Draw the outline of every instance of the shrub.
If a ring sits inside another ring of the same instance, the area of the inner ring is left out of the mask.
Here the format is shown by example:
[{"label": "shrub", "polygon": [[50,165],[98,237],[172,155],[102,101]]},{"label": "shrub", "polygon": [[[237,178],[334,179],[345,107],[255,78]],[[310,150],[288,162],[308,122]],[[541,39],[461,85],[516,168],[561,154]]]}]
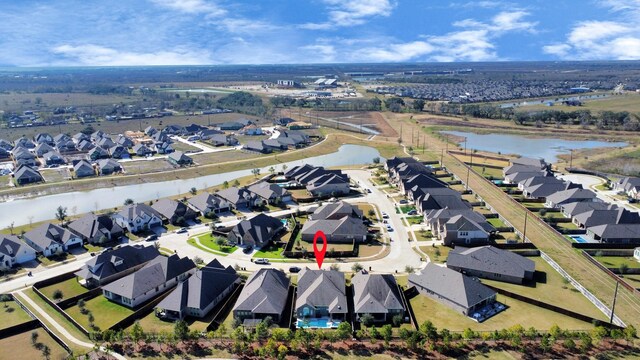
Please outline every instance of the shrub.
[{"label": "shrub", "polygon": [[403,322],[403,316],[400,314],[396,314],[398,315],[393,316],[392,321],[393,325],[397,327],[401,325]]},{"label": "shrub", "polygon": [[62,291],[58,289],[56,289],[53,293],[53,299],[57,301],[60,301],[64,296]]}]

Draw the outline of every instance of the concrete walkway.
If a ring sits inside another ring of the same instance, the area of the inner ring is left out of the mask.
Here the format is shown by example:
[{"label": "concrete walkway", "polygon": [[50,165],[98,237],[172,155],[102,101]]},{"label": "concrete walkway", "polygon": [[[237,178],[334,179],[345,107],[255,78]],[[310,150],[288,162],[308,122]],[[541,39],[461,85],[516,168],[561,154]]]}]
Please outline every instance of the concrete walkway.
[{"label": "concrete walkway", "polygon": [[[21,291],[18,291],[12,294],[17,295],[21,298],[21,300],[27,303],[37,312],[36,316],[40,319],[44,319],[54,327],[56,331],[68,340],[75,344],[85,348],[94,349],[94,343],[85,342],[76,338],[72,335],[62,326],[58,323],[37,304],[27,296]],[[104,347],[100,347],[100,351],[107,353],[112,356],[119,360],[125,360],[127,359],[123,356],[114,352],[108,352]]]}]

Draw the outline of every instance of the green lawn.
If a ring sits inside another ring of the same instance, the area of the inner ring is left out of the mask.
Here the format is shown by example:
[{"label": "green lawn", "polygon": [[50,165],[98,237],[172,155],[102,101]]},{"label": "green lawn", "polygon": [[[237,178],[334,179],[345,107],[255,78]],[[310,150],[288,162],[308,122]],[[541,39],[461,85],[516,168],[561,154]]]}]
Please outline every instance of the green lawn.
[{"label": "green lawn", "polygon": [[507,226],[503,221],[498,218],[491,218],[487,219],[487,221],[488,223],[497,228],[503,227],[507,227]]},{"label": "green lawn", "polygon": [[63,299],[67,299],[84,293],[89,290],[84,287],[78,282],[77,278],[74,277],[65,281],[55,284],[39,289],[42,294],[49,298],[53,300],[53,293],[57,290],[61,290],[63,294]]},{"label": "green lawn", "polygon": [[421,224],[423,220],[423,217],[421,216],[409,216],[406,218],[410,225],[417,224]]},{"label": "green lawn", "polygon": [[415,210],[415,206],[411,205],[403,205],[399,207],[400,211],[404,214],[408,213],[410,211]]},{"label": "green lawn", "polygon": [[[66,359],[69,355],[48,333],[41,328],[39,328],[34,330],[25,332],[9,337],[0,340],[0,359],[25,360],[44,359],[42,352],[34,347],[31,342],[31,333],[34,332],[38,333],[37,342],[47,346],[50,350],[49,359]],[[86,348],[86,352],[90,351]]]},{"label": "green lawn", "polygon": [[576,230],[580,228],[572,222],[567,222],[565,223],[557,223],[555,224],[559,229]]},{"label": "green lawn", "polygon": [[420,294],[409,300],[419,324],[429,319],[438,329],[445,328],[454,331],[462,331],[467,328],[477,331],[485,331],[498,330],[511,327],[515,325],[521,325],[526,328],[533,327],[539,330],[548,330],[554,325],[559,325],[562,329],[581,330],[591,329],[593,325],[588,323],[516,300],[498,294],[497,301],[506,305],[508,309],[481,323],[477,322],[466,316],[426,296]]},{"label": "green lawn", "polygon": [[544,203],[528,202],[522,202],[521,204],[527,208],[540,209],[544,208]]},{"label": "green lawn", "polygon": [[281,255],[284,249],[282,246],[281,246],[273,244],[269,244],[268,246],[264,247],[255,253],[253,257],[256,258],[279,259],[285,259],[285,257]]},{"label": "green lawn", "polygon": [[211,250],[224,253],[230,253],[234,252],[238,247],[234,245],[230,246],[225,245],[221,246],[216,243],[217,237],[214,237],[210,232],[205,234],[197,235],[194,237],[199,237],[200,243],[204,246]]},{"label": "green lawn", "polygon": [[[431,260],[436,263],[445,263],[451,248],[444,246],[420,246],[420,250],[427,254]],[[435,254],[439,251],[439,255]]]},{"label": "green lawn", "polygon": [[489,178],[490,177],[494,179],[501,179],[503,175],[501,169],[492,168],[486,167],[481,166],[483,165],[476,165],[474,161],[474,165],[472,167],[473,171],[474,170],[485,177]]},{"label": "green lawn", "polygon": [[[170,321],[164,321],[158,318],[153,311],[152,312],[138,321],[145,332],[154,333],[159,333],[163,332],[168,333],[173,333],[175,323]],[[215,311],[212,311],[207,317],[201,320],[200,319],[188,318],[185,319],[189,325],[190,330],[205,331],[207,327],[215,315]],[[125,330],[130,331],[133,326],[133,324]]]},{"label": "green lawn", "polygon": [[[606,320],[606,316],[600,311],[588,300],[571,285],[564,282],[560,274],[553,269],[546,261],[539,257],[528,257],[536,263],[536,276],[538,281],[532,286],[513,284],[491,280],[481,279],[483,283],[541,301],[564,308],[589,316],[603,320]],[[539,271],[544,274],[538,274]]]},{"label": "green lawn", "polygon": [[414,231],[417,241],[427,241],[432,240],[432,235],[431,231]]},{"label": "green lawn", "polygon": [[[128,308],[110,301],[100,294],[96,298],[86,301],[86,308],[90,310],[95,319],[94,322],[101,330],[105,330],[116,324],[118,322],[134,312],[134,311]],[[88,316],[81,313],[77,305],[65,310],[71,316],[86,329],[90,331],[89,326]]]},{"label": "green lawn", "polygon": [[66,262],[75,260],[75,256],[65,253],[60,255],[49,258],[46,257],[41,255],[37,257],[37,261],[41,263],[42,265],[46,266],[57,265],[63,262]]},{"label": "green lawn", "polygon": [[640,268],[640,263],[632,257],[614,256],[604,256],[598,257],[594,256],[595,259],[605,266],[609,268],[619,268],[622,264],[626,264],[630,268]]},{"label": "green lawn", "polygon": [[32,320],[30,316],[14,301],[7,301],[6,303],[0,306],[0,317],[2,320],[0,323],[0,329],[4,329],[16,325],[27,322]]}]

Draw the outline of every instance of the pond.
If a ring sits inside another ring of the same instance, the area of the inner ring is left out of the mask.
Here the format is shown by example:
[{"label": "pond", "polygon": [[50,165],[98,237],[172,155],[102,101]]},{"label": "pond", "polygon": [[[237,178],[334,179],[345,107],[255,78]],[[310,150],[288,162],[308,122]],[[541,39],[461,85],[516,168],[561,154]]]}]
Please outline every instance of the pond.
[{"label": "pond", "polygon": [[[441,133],[454,135],[460,137],[466,137],[467,141],[466,148],[505,154],[516,154],[527,157],[538,158],[543,158],[548,162],[553,163],[558,161],[557,155],[569,153],[571,149],[580,149],[622,147],[629,145],[624,142],[612,142],[585,140],[586,141],[542,138],[528,138],[524,136],[499,134],[477,134],[468,132],[452,131],[444,131]],[[463,141],[459,145],[464,146]]]},{"label": "pond", "polygon": [[[129,185],[98,189],[85,192],[74,192],[44,196],[35,198],[23,199],[0,203],[0,228],[7,228],[13,220],[15,226],[46,220],[54,218],[55,209],[59,206],[67,207],[69,215],[78,214],[121,206],[126,198],[130,198],[137,202],[144,202],[188,192],[190,188],[202,189],[221,184],[225,181],[231,182],[240,177],[251,175],[251,169],[246,169],[219,174],[209,175],[196,178]],[[334,153],[273,165],[280,172],[284,163],[289,168],[300,165],[307,164],[326,167],[356,165],[371,163],[376,156],[384,161],[377,149],[371,147],[356,145],[343,145]],[[268,174],[268,167],[261,168],[261,174]]]}]

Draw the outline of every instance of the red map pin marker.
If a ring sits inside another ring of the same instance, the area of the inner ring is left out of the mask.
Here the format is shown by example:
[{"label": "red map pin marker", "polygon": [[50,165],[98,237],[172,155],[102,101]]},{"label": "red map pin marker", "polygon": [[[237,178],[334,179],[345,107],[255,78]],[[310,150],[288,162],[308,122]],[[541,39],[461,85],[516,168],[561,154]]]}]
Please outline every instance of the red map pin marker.
[{"label": "red map pin marker", "polygon": [[[321,268],[326,252],[328,246],[326,236],[323,232],[319,230],[315,233],[313,241],[313,247],[317,264],[318,264],[319,268]],[[317,242],[318,238],[322,238],[323,246],[321,250],[320,251],[317,247]]]}]

